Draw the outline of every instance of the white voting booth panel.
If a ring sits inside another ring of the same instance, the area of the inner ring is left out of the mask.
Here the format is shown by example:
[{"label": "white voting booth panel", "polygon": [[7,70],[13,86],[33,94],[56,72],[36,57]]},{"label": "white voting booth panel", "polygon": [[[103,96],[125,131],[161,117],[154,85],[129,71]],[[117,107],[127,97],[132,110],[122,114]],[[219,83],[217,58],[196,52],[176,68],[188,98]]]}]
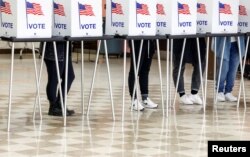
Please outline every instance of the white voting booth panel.
[{"label": "white voting booth panel", "polygon": [[156,9],[156,34],[159,35],[164,35],[168,34],[167,29],[168,26],[169,28],[169,22],[167,17],[169,14],[169,10],[166,10],[170,8],[168,7],[167,6],[167,1],[165,0],[157,0]]},{"label": "white voting booth panel", "polygon": [[103,34],[102,23],[102,1],[100,0],[54,0],[53,5],[54,10],[53,19],[53,36],[69,36],[74,37],[95,36],[102,36]]},{"label": "white voting booth panel", "polygon": [[179,35],[192,34],[196,34],[196,22],[197,14],[196,10],[197,0],[170,0],[166,1],[162,1],[162,4],[165,4],[166,10],[166,19],[168,27],[165,30],[164,34]]},{"label": "white voting booth panel", "polygon": [[238,29],[238,22],[239,4],[239,0],[198,0],[197,3],[197,33],[237,33]]},{"label": "white voting booth panel", "polygon": [[52,33],[52,27],[51,29],[52,21],[52,0],[1,0],[1,12],[0,16],[1,24],[1,36],[9,37],[26,38],[43,38],[51,37]]},{"label": "white voting booth panel", "polygon": [[156,0],[107,0],[106,3],[106,29],[105,33],[108,35],[113,35],[117,34],[122,35],[128,35],[132,36],[137,35],[155,35],[156,29]]},{"label": "white voting booth panel", "polygon": [[239,15],[238,30],[240,32],[250,32],[250,5],[249,0],[240,0],[239,5]]}]

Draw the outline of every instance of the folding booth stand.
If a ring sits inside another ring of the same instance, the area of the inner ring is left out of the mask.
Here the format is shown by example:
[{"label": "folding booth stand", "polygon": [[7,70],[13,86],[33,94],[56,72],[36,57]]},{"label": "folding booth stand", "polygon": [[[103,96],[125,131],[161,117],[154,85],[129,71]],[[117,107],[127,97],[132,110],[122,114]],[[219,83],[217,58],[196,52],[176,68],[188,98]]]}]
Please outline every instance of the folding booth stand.
[{"label": "folding booth stand", "polygon": [[[156,1],[148,0],[130,0],[126,1],[120,0],[107,0],[106,5],[106,25],[105,29],[106,29],[105,33],[109,35],[115,35],[116,37],[124,40],[124,69],[123,92],[123,103],[122,120],[124,120],[124,112],[125,94],[126,60],[126,48],[127,40],[132,40],[132,54],[134,59],[133,61],[134,65],[136,65],[134,49],[134,39],[141,40],[140,49],[139,53],[137,66],[134,67],[135,75],[135,83],[133,93],[133,99],[136,91],[138,96],[139,89],[138,91],[138,70],[141,54],[143,44],[144,40],[149,39],[156,39],[158,47],[158,58],[159,56],[159,37],[155,37],[156,33]],[[163,95],[162,98],[162,105],[164,105],[163,102]],[[160,66],[160,57],[158,60]],[[162,91],[162,82],[161,84],[161,93]],[[165,39],[165,35],[163,38]],[[161,68],[160,71],[161,76]]]},{"label": "folding booth stand", "polygon": [[[200,33],[206,34],[207,38],[207,51],[208,49],[209,43],[209,39],[212,38],[214,39],[216,44],[216,37],[228,37],[232,36],[237,38],[239,42],[239,36],[241,36],[241,34],[237,34],[238,31],[243,32],[247,29],[245,28],[240,28],[240,26],[238,22],[241,14],[239,14],[239,10],[242,10],[241,3],[241,0],[216,0],[212,1],[202,0],[197,0],[197,32]],[[218,88],[216,91],[216,56],[214,59],[214,104],[218,103],[217,102],[217,98]],[[207,79],[206,79],[205,86],[205,99],[207,95]],[[207,52],[206,62],[206,66],[207,68],[208,62],[208,50]],[[220,81],[221,68],[219,71],[219,79]],[[223,50],[224,52],[225,42],[224,43],[222,52]],[[206,67],[206,78],[207,78],[207,71],[208,70]],[[243,21],[247,19],[248,18],[242,18]],[[221,67],[223,59],[222,61],[221,59],[220,66]],[[247,3],[249,2],[243,1],[242,2],[243,3]],[[242,70],[242,64],[240,61],[241,68]],[[222,55],[223,57],[224,53],[223,51]]]},{"label": "folding booth stand", "polygon": [[[4,0],[4,7],[1,11],[1,26],[0,33],[2,37],[2,40],[12,42],[11,61],[10,85],[9,93],[8,126],[8,132],[10,128],[11,105],[12,97],[13,65],[14,67],[14,51],[16,42],[28,42],[55,41],[58,39],[51,39],[52,34],[51,30],[52,20],[52,0],[45,1],[35,0],[17,0],[19,1],[11,0]],[[37,66],[36,68],[35,50],[33,42],[32,45],[32,50],[35,70],[36,80],[37,93],[38,103],[40,111],[40,116],[42,119],[40,100],[39,86],[40,82],[38,79]],[[36,108],[36,104],[35,102],[34,108]],[[57,53],[55,50],[55,56]],[[33,115],[35,115],[35,109]]]},{"label": "folding booth stand", "polygon": [[[122,105],[123,103],[122,112],[122,120],[124,120],[125,101],[125,97],[126,73],[126,49],[127,45],[126,45],[128,40],[131,40],[132,44],[132,49],[131,47],[133,58],[133,64],[137,66],[134,67],[135,75],[135,83],[133,93],[133,100],[135,95],[135,91],[137,92],[136,94],[139,95],[138,82],[138,78],[139,68],[142,50],[142,47],[144,40],[156,40],[157,53],[158,59],[159,74],[160,82],[160,87],[161,97],[162,103],[163,115],[165,115],[165,111],[163,93],[163,87],[162,78],[161,61],[159,44],[159,40],[166,40],[166,36],[158,36],[160,35],[152,36],[122,36],[117,35],[115,38],[124,40],[124,63],[123,68],[124,66],[123,72],[124,70],[123,81],[123,98]],[[141,42],[138,59],[137,65],[135,59],[134,40],[141,40]],[[138,98],[137,100],[139,101]],[[167,108],[168,110],[168,107]],[[132,111],[132,108],[131,109]]]},{"label": "folding booth stand", "polygon": [[[224,57],[225,49],[226,37],[235,37],[237,40],[238,47],[239,53],[240,63],[241,77],[239,93],[238,97],[237,106],[238,108],[239,106],[239,104],[241,92],[242,85],[243,87],[243,91],[244,105],[246,108],[245,90],[244,79],[243,75],[244,69],[244,64],[245,60],[245,58],[243,63],[242,61],[241,51],[240,44],[240,36],[245,36],[245,34],[243,33],[228,33],[226,34],[207,34],[208,37],[213,37],[214,39],[214,47],[215,54],[217,53],[216,50],[216,38],[219,37],[224,37],[223,47],[222,52],[222,56],[220,62],[220,67],[218,75],[218,80],[217,82],[220,82],[220,77],[222,69],[223,57]],[[217,95],[219,88],[216,87],[216,56],[215,55],[214,62],[214,97],[214,103],[216,106],[217,102]],[[248,47],[249,42],[249,38],[248,37],[247,45]],[[245,56],[247,52],[247,48],[246,51],[244,52]],[[207,84],[205,87],[206,91],[207,89]],[[207,74],[207,71],[206,72]]]},{"label": "folding booth stand", "polygon": [[[81,57],[82,62],[81,69],[81,84],[82,108],[82,114],[84,111],[84,97],[83,93],[84,89],[83,90],[84,84],[83,86],[84,64],[84,57],[83,59],[84,51],[84,41],[98,41],[97,53],[96,57],[94,70],[93,75],[90,92],[89,99],[89,101],[86,114],[89,115],[89,113],[92,97],[95,80],[96,73],[98,62],[100,51],[100,46],[102,41],[104,42],[105,52],[106,61],[108,73],[109,84],[109,88],[111,104],[112,110],[113,120],[115,120],[115,116],[114,109],[113,100],[112,89],[110,72],[108,56],[107,48],[107,44],[106,41],[114,38],[112,37],[114,36],[101,36],[99,37],[66,37],[67,43],[67,45],[69,45],[69,41],[81,41],[81,51],[82,59]],[[66,72],[65,79],[67,83],[68,63],[68,56],[67,54],[66,61]],[[67,95],[66,93],[65,95],[65,108],[64,112],[66,113]],[[66,125],[66,120],[65,118],[64,125]],[[65,86],[66,90],[67,88],[67,84]],[[68,54],[68,48],[66,53]]]},{"label": "folding booth stand", "polygon": [[[173,45],[173,41],[172,39],[184,39],[183,45],[182,48],[180,63],[178,73],[177,81],[176,86],[176,90],[174,98],[173,105],[175,105],[176,97],[179,84],[179,82],[181,70],[184,54],[186,44],[186,40],[189,38],[196,38],[198,55],[199,68],[201,84],[202,95],[203,107],[204,113],[205,111],[206,105],[205,103],[204,92],[202,80],[203,80],[201,64],[200,49],[199,42],[199,38],[204,38],[206,37],[205,34],[193,34],[195,35],[189,34],[191,35],[169,35],[168,38],[171,39],[171,47],[170,53],[171,57],[171,64],[173,60],[173,53],[174,53],[172,49]],[[171,82],[172,81],[168,82],[171,83]],[[168,100],[171,101],[171,100],[172,99]],[[171,74],[170,75],[171,77]]]},{"label": "folding booth stand", "polygon": [[241,67],[241,82],[239,90],[238,100],[237,104],[237,108],[239,108],[239,103],[241,95],[241,89],[243,86],[243,92],[244,102],[244,106],[246,109],[246,101],[245,97],[246,99],[245,92],[245,88],[243,74],[245,70],[246,61],[249,45],[250,33],[246,33],[247,40],[246,41],[246,47],[244,60],[242,64],[243,64]]},{"label": "folding booth stand", "polygon": [[[91,102],[93,88],[99,54],[101,41],[105,41],[104,42],[106,48],[106,40],[112,37],[103,37],[102,20],[102,0],[79,0],[75,1],[61,0],[54,0],[54,9],[53,30],[53,35],[62,36],[67,40],[66,62],[65,85],[65,91],[64,96],[65,100],[64,107],[64,114],[66,114],[67,108],[67,92],[68,70],[68,63],[69,45],[69,41],[81,41],[82,62],[81,69],[81,94],[82,114],[84,111],[83,76],[84,64],[83,56],[84,46],[84,41],[93,41],[99,40],[98,47],[97,58],[94,71],[91,89],[89,103],[87,111],[87,116],[89,113],[89,109]],[[106,58],[108,71],[110,90],[111,101],[112,105],[113,119],[115,119],[113,104],[112,90],[111,83],[107,51],[106,49],[105,55],[106,53]],[[66,117],[64,117],[64,126],[66,126]]]},{"label": "folding booth stand", "polygon": [[[34,65],[35,70],[36,84],[36,91],[37,95],[36,100],[34,105],[33,118],[35,118],[35,114],[37,106],[37,99],[38,97],[38,102],[40,118],[42,119],[41,105],[40,102],[40,92],[39,88],[40,84],[41,72],[42,70],[40,70],[40,74],[38,78],[38,74],[37,67],[36,65],[35,50],[33,42],[45,42],[43,49],[42,56],[42,62],[43,62],[44,55],[46,42],[53,42],[54,44],[54,56],[55,54],[57,72],[58,82],[60,82],[60,78],[59,69],[58,63],[57,52],[55,44],[56,41],[62,41],[65,39],[61,38],[25,38],[5,37],[1,37],[2,40],[12,42],[11,55],[11,62],[10,77],[9,92],[9,96],[8,115],[8,120],[7,129],[9,132],[10,128],[11,109],[12,101],[12,91],[13,75],[14,61],[14,57],[15,43],[18,42],[32,42],[32,49]],[[59,89],[61,96],[62,96],[61,90],[60,86]],[[41,65],[41,69],[42,69],[42,64]]]}]

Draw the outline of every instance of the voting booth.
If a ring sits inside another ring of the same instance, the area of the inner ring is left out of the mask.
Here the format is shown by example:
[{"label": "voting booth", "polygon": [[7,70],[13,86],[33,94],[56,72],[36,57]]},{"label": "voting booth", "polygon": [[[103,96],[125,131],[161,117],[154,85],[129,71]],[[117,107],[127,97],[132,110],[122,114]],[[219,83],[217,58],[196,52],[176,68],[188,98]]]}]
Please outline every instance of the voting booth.
[{"label": "voting booth", "polygon": [[100,0],[54,0],[53,5],[54,14],[53,15],[53,36],[66,36],[75,37],[96,36],[101,36],[103,35],[102,24],[102,1]]},{"label": "voting booth", "polygon": [[127,1],[121,0],[107,0],[106,3],[106,29],[105,33],[108,35],[113,35],[117,34],[122,35],[127,35],[131,36],[138,35],[155,35],[156,25],[156,0],[125,0]]},{"label": "voting booth", "polygon": [[250,32],[250,15],[249,17],[250,12],[250,8],[249,1],[247,0],[240,0],[239,3],[239,18],[238,27],[238,31],[241,32],[245,33],[246,32]]},{"label": "voting booth", "polygon": [[[157,33],[160,34],[182,35],[189,34],[196,34],[196,20],[197,16],[196,10],[197,0],[170,0],[166,1],[162,0],[157,0]],[[163,6],[164,10],[160,8],[162,8]],[[166,25],[165,29],[163,27]]]},{"label": "voting booth", "polygon": [[52,31],[51,24],[52,26],[52,0],[1,0],[1,12],[0,16],[1,24],[1,36],[9,37],[24,38],[43,38],[51,37]]},{"label": "voting booth", "polygon": [[210,1],[206,0],[198,0],[197,3],[197,33],[208,33],[206,32],[213,33],[237,33],[238,31],[238,24],[239,4],[239,0],[214,0]]}]

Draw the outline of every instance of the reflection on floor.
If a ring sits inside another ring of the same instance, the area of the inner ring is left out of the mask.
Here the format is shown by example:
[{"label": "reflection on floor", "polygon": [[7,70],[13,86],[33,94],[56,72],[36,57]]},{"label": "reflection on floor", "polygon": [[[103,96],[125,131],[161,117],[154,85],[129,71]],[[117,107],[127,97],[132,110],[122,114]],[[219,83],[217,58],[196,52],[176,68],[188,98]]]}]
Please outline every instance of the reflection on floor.
[{"label": "reflection on floor", "polygon": [[[181,105],[176,100],[176,106],[169,108],[169,117],[163,116],[158,73],[157,60],[154,60],[150,74],[150,96],[155,102],[159,103],[159,108],[152,110],[147,109],[143,112],[131,112],[129,108],[130,102],[127,86],[126,91],[125,121],[121,121],[122,111],[122,102],[123,62],[122,58],[110,58],[110,63],[115,109],[116,122],[112,120],[112,116],[109,93],[108,82],[105,60],[100,59],[92,103],[90,110],[89,118],[81,114],[80,69],[81,64],[74,64],[76,79],[69,94],[68,100],[69,108],[73,109],[77,112],[75,116],[67,117],[67,127],[63,127],[63,122],[61,117],[52,117],[47,115],[48,105],[45,92],[47,77],[45,68],[43,72],[41,87],[42,109],[42,120],[39,120],[38,113],[34,121],[32,117],[33,107],[35,99],[35,78],[33,65],[33,61],[30,55],[26,54],[23,60],[15,59],[13,94],[13,103],[11,117],[11,127],[10,132],[6,132],[7,126],[8,96],[9,82],[9,72],[10,66],[9,55],[1,55],[0,66],[0,156],[13,156],[17,157],[36,156],[42,157],[57,156],[71,157],[75,156],[106,157],[104,156],[116,157],[206,157],[207,155],[207,140],[250,140],[250,111],[249,107],[245,110],[242,100],[238,111],[234,103],[218,103],[217,106],[213,106],[213,81],[209,81],[206,112],[204,114],[202,106],[196,105]],[[85,108],[87,105],[92,74],[94,63],[86,61],[85,63],[84,86],[84,100]],[[190,92],[190,80],[191,66],[187,66],[186,79],[186,89]],[[164,85],[166,84],[165,61],[162,61],[163,75]],[[234,94],[238,94],[239,81],[237,79]],[[247,105],[249,106],[250,99],[250,93],[246,90],[247,100]],[[247,79],[245,88],[249,89],[250,84]],[[172,86],[172,93],[171,99],[174,94],[174,87]],[[127,74],[128,72],[129,64],[127,64]],[[164,96],[166,86],[164,86]]]}]

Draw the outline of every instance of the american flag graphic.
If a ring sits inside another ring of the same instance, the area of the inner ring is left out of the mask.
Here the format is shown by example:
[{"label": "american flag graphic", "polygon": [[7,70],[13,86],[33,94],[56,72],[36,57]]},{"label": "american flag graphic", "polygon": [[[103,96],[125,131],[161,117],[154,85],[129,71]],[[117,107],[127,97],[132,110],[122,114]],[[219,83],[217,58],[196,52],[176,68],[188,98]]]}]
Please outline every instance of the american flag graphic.
[{"label": "american flag graphic", "polygon": [[92,6],[87,4],[80,4],[79,2],[78,6],[79,4],[79,15],[94,16],[94,14]]},{"label": "american flag graphic", "polygon": [[203,14],[207,14],[206,8],[205,4],[199,3],[197,3],[197,12]]},{"label": "american flag graphic", "polygon": [[190,14],[189,6],[186,4],[182,4],[178,2],[178,13],[181,14]]},{"label": "american flag graphic", "polygon": [[144,4],[136,2],[136,13],[139,14],[146,15],[150,15],[149,12],[147,4]]},{"label": "american flag graphic", "polygon": [[54,2],[53,7],[54,5],[54,14],[60,15],[61,16],[65,16],[64,7],[63,5],[59,4]]},{"label": "american flag graphic", "polygon": [[112,8],[112,13],[119,14],[123,14],[122,5],[118,3],[111,2]]},{"label": "american flag graphic", "polygon": [[163,4],[158,4],[156,5],[157,13],[157,14],[161,15],[165,15],[164,7]]},{"label": "american flag graphic", "polygon": [[0,7],[1,11],[2,12],[8,14],[12,14],[10,6],[10,3],[6,2],[5,2],[1,0],[0,4],[1,2],[1,7],[0,5],[1,9]]},{"label": "american flag graphic", "polygon": [[42,8],[40,4],[36,3],[31,3],[27,1],[26,2],[26,13],[28,14],[39,15],[43,15]]},{"label": "american flag graphic", "polygon": [[247,16],[247,11],[245,6],[241,5],[239,5],[239,15],[246,16]]},{"label": "american flag graphic", "polygon": [[224,4],[220,2],[219,3],[219,13],[228,14],[232,14],[231,10],[231,6],[228,4]]}]

